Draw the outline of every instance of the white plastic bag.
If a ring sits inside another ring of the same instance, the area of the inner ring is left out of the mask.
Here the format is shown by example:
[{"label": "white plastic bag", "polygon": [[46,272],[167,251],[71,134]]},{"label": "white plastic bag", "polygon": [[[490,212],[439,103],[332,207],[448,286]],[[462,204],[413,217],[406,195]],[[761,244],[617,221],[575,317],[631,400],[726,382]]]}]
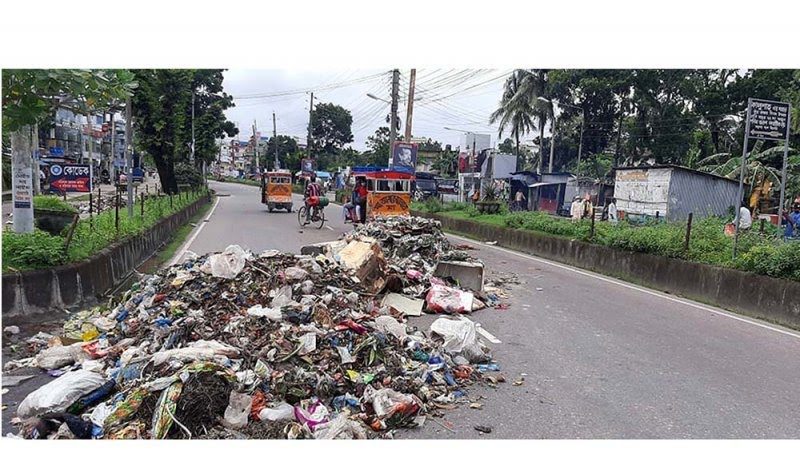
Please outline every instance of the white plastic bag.
[{"label": "white plastic bag", "polygon": [[367,437],[363,426],[357,421],[350,419],[347,413],[342,412],[334,420],[320,425],[315,429],[314,436],[315,439],[366,439]]},{"label": "white plastic bag", "polygon": [[292,266],[294,267],[289,267],[284,270],[284,273],[286,280],[291,282],[300,281],[304,280],[307,277],[308,273],[307,271],[301,268]]},{"label": "white plastic bag", "polygon": [[250,256],[250,254],[237,245],[229,245],[223,252],[209,256],[205,263],[201,267],[201,271],[208,273],[214,276],[229,279],[235,278],[243,269],[247,260]]},{"label": "white plastic bag", "polygon": [[173,349],[157,352],[152,355],[152,360],[155,366],[159,366],[171,360],[176,360],[181,362],[204,361],[209,361],[226,362],[227,358],[238,357],[239,351],[234,347],[215,341],[198,340],[183,348]]},{"label": "white plastic bag", "polygon": [[253,397],[247,394],[231,391],[229,399],[229,404],[224,413],[223,423],[227,426],[236,429],[241,428],[247,425],[249,412],[250,413]]},{"label": "white plastic bag", "polygon": [[442,317],[438,319],[431,324],[431,331],[443,337],[444,339],[443,349],[452,355],[460,355],[466,358],[471,362],[482,362],[487,359],[487,355],[485,354],[477,336],[477,329],[475,323],[463,316],[457,320]]},{"label": "white plastic bag", "polygon": [[258,317],[265,317],[271,320],[276,321],[280,321],[282,318],[281,310],[278,308],[268,308],[261,305],[255,305],[247,309],[247,314],[251,316]]},{"label": "white plastic bag", "polygon": [[390,316],[380,316],[375,319],[375,329],[385,334],[390,334],[394,336],[402,342],[406,339],[407,335],[406,326],[397,321],[396,319]]},{"label": "white plastic bag", "polygon": [[316,350],[316,333],[310,332],[305,334],[300,337],[300,342],[302,346],[298,354],[302,356],[312,352]]},{"label": "white plastic bag", "polygon": [[80,342],[67,346],[55,346],[43,350],[36,355],[35,360],[37,367],[47,370],[56,369],[75,363],[77,361],[81,361],[87,357],[83,352],[81,347],[84,343]]},{"label": "white plastic bag", "polygon": [[259,413],[259,419],[262,421],[285,421],[294,419],[294,407],[287,403],[282,402],[271,408],[264,408]]},{"label": "white plastic bag", "polygon": [[106,380],[100,373],[84,370],[68,372],[29,394],[18,406],[17,413],[20,418],[24,419],[52,412],[63,412],[79,398],[103,385]]}]

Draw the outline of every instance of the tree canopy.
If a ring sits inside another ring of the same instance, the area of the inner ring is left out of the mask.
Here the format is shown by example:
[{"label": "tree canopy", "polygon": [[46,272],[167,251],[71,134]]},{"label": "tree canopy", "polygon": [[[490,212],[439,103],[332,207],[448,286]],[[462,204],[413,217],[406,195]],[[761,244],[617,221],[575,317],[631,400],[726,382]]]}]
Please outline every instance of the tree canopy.
[{"label": "tree canopy", "polygon": [[353,120],[351,113],[346,109],[338,105],[331,103],[321,103],[315,106],[311,114],[311,122],[312,136],[314,143],[314,148],[319,152],[331,155],[344,148],[344,145],[353,142],[352,126]]}]

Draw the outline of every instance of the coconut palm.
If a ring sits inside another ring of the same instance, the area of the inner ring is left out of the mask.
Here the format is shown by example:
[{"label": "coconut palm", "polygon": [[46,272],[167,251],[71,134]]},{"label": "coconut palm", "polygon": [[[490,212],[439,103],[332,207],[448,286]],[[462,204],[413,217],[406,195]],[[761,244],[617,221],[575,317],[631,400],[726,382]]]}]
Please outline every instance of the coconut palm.
[{"label": "coconut palm", "polygon": [[537,172],[541,174],[543,170],[544,152],[544,130],[549,119],[554,124],[554,110],[552,102],[541,100],[548,97],[548,92],[547,69],[536,69],[528,71],[523,71],[528,75],[522,80],[520,92],[529,101],[532,109],[537,120],[539,133],[539,156],[537,166]]},{"label": "coconut palm", "polygon": [[536,129],[533,120],[535,109],[527,91],[523,90],[524,79],[532,75],[524,70],[516,70],[507,79],[504,86],[504,91],[499,106],[490,116],[489,120],[490,124],[499,123],[499,129],[498,138],[502,136],[507,127],[510,127],[510,132],[514,136],[517,159],[519,163],[520,151],[520,135]]}]

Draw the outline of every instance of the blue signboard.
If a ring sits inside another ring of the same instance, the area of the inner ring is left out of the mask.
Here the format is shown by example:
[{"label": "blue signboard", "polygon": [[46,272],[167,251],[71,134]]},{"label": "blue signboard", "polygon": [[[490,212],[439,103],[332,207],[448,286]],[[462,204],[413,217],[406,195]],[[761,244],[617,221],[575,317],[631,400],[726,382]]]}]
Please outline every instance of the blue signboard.
[{"label": "blue signboard", "polygon": [[50,166],[50,190],[57,193],[70,192],[91,192],[91,167],[87,164],[54,164]]},{"label": "blue signboard", "polygon": [[63,157],[64,155],[64,149],[60,147],[51,147],[49,150],[49,155],[55,157]]}]

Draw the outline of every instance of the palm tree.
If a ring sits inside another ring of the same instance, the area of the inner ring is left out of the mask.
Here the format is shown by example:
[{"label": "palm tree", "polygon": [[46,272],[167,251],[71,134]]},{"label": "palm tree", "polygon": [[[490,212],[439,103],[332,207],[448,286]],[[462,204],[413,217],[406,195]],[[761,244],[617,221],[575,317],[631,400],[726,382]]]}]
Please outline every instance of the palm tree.
[{"label": "palm tree", "polygon": [[522,81],[520,90],[530,103],[535,116],[537,118],[539,133],[539,155],[537,167],[537,171],[540,175],[543,169],[544,153],[544,130],[548,120],[553,121],[554,115],[554,111],[552,102],[543,101],[542,98],[547,98],[548,92],[547,69],[525,70],[526,76]]},{"label": "palm tree", "polygon": [[514,137],[517,157],[517,168],[519,168],[520,146],[520,135],[536,129],[532,119],[535,113],[534,104],[529,97],[528,92],[523,90],[523,81],[531,75],[526,70],[516,70],[507,79],[504,86],[504,91],[499,106],[490,116],[489,121],[491,125],[499,121],[498,139],[509,126],[511,133]]}]

